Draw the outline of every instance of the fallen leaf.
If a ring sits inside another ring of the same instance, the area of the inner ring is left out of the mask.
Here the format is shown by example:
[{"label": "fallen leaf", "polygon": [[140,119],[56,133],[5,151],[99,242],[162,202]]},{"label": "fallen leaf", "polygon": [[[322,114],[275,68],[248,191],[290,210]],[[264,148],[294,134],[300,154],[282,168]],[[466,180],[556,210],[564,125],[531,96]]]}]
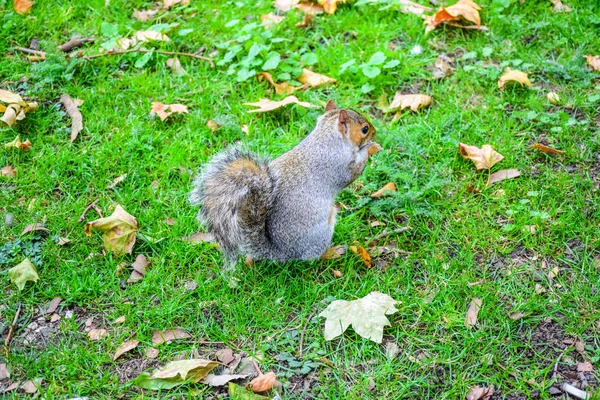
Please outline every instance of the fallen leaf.
[{"label": "fallen leaf", "polygon": [[33,5],[33,1],[29,0],[14,0],[13,3],[14,8],[15,12],[16,12],[21,15],[30,12]]},{"label": "fallen leaf", "polygon": [[177,330],[153,331],[152,344],[154,347],[163,343],[169,343],[175,340],[182,339],[190,338],[191,336],[190,334],[180,329],[175,329]]},{"label": "fallen leaf", "polygon": [[27,281],[37,282],[40,279],[35,268],[35,267],[28,258],[27,258],[14,267],[8,270],[8,275],[12,283],[13,283],[20,289],[18,290],[23,290]]},{"label": "fallen leaf", "polygon": [[569,13],[572,11],[571,8],[564,4],[559,0],[550,0],[554,6],[554,11],[560,13],[560,12]]},{"label": "fallen leaf", "polygon": [[342,245],[338,245],[338,246],[331,247],[327,248],[327,249],[321,257],[321,259],[327,260],[328,259],[335,259],[340,257],[344,254],[346,253],[346,246]]},{"label": "fallen leaf", "polygon": [[0,89],[0,102],[1,102],[9,104],[17,104],[23,106],[27,105],[26,104],[26,103],[19,94],[14,93],[3,89]]},{"label": "fallen leaf", "polygon": [[270,73],[266,72],[263,72],[256,75],[259,81],[266,79],[275,89],[276,94],[280,95],[285,94],[292,94],[297,88],[291,85],[286,82],[278,83],[275,82]]},{"label": "fallen leaf", "polygon": [[489,399],[493,395],[494,391],[493,385],[488,388],[483,388],[479,386],[475,385],[469,392],[466,397],[466,400],[485,400]]},{"label": "fallen leaf", "polygon": [[71,132],[70,141],[73,142],[77,138],[78,134],[83,128],[83,122],[82,115],[78,108],[78,106],[72,98],[68,94],[64,94],[60,96],[60,100],[64,107],[67,113],[72,120]]},{"label": "fallen leaf", "polygon": [[504,169],[506,170],[501,170],[494,173],[493,173],[489,176],[488,185],[507,179],[510,179],[515,178],[520,176],[520,174],[519,170],[515,169]]},{"label": "fallen leaf", "polygon": [[136,348],[140,342],[139,340],[128,340],[119,346],[114,355],[113,360],[117,360],[119,357],[125,353],[130,351]]},{"label": "fallen leaf", "polygon": [[589,66],[594,70],[599,71],[600,71],[600,56],[590,56],[586,55],[585,57]]},{"label": "fallen leaf", "polygon": [[394,342],[387,342],[385,346],[385,352],[386,356],[390,359],[393,359],[397,357],[400,352],[400,349],[398,345]]},{"label": "fallen leaf", "polygon": [[42,385],[41,384],[41,379],[37,379],[33,380],[29,380],[20,385],[19,388],[25,392],[25,393],[32,394],[36,393],[38,390],[38,386]]},{"label": "fallen leaf", "polygon": [[41,314],[44,315],[48,314],[52,314],[55,312],[62,301],[62,298],[58,297],[54,297],[48,304],[48,305],[45,309]]},{"label": "fallen leaf", "polygon": [[117,186],[120,182],[124,181],[128,174],[124,174],[114,179],[110,185],[106,187],[108,188],[106,189],[111,189]]},{"label": "fallen leaf", "polygon": [[154,113],[159,116],[162,122],[167,118],[174,113],[188,113],[188,110],[186,106],[181,104],[168,104],[166,105],[159,102],[152,102],[151,115]]},{"label": "fallen leaf", "polygon": [[[434,15],[425,17],[424,22],[426,26],[426,33],[434,29],[439,25],[443,23],[455,22],[460,21],[461,17],[466,20],[475,23],[477,27],[481,26],[480,18],[478,10],[482,9],[478,5],[471,0],[460,0],[456,3],[448,7],[442,8],[439,10]],[[457,27],[461,25],[453,25]]]},{"label": "fallen leaf", "polygon": [[212,120],[209,120],[206,125],[211,131],[212,132],[214,133],[221,125],[217,123]]},{"label": "fallen leaf", "polygon": [[404,110],[405,108],[409,108],[415,112],[422,108],[429,106],[432,100],[431,96],[422,94],[404,94],[397,92],[394,97],[391,103],[387,109],[385,109],[385,112],[391,112],[399,109]]},{"label": "fallen leaf", "polygon": [[560,98],[557,93],[553,92],[549,92],[546,96],[548,101],[552,104],[557,105],[559,102],[560,104]]},{"label": "fallen leaf", "polygon": [[367,251],[361,246],[349,246],[349,249],[360,257],[367,268],[371,268],[372,267],[372,263],[371,258]]},{"label": "fallen leaf", "polygon": [[145,41],[170,41],[170,39],[166,34],[155,31],[149,30],[145,30],[147,31],[137,31],[135,35],[135,38],[140,41],[144,42]]},{"label": "fallen leaf", "polygon": [[159,349],[153,348],[148,348],[147,350],[146,348],[145,354],[147,358],[153,359],[157,357],[159,353]]},{"label": "fallen leaf", "polygon": [[19,387],[19,383],[17,382],[15,382],[6,387],[2,393],[4,393],[17,389]]},{"label": "fallen leaf", "polygon": [[327,76],[316,73],[309,70],[305,68],[303,68],[302,74],[298,77],[298,81],[303,84],[303,87],[317,87],[322,85],[336,82],[336,80]]},{"label": "fallen leaf", "polygon": [[396,186],[394,182],[389,182],[381,188],[372,194],[371,195],[372,198],[379,198],[386,195],[390,195],[392,191],[393,192],[396,192]]},{"label": "fallen leaf", "polygon": [[286,12],[290,10],[298,4],[299,0],[275,0],[274,7],[281,11]]},{"label": "fallen leaf", "polygon": [[161,368],[155,370],[151,375],[145,372],[141,374],[131,382],[136,386],[153,390],[164,389],[169,389],[182,384],[189,380],[193,382],[198,382],[207,376],[209,372],[219,364],[219,362],[201,359],[184,360],[173,361]]},{"label": "fallen leaf", "polygon": [[303,20],[297,23],[296,22],[296,26],[302,28],[310,26],[313,22],[313,14],[309,13],[304,13]]},{"label": "fallen leaf", "polygon": [[[18,94],[5,90],[0,89],[0,102],[6,103],[6,106],[0,103],[0,112],[4,113],[0,120],[9,126],[13,126],[18,121],[24,119],[27,113],[38,109],[38,102],[25,102]],[[17,146],[6,146],[9,147],[19,147]]]},{"label": "fallen leaf", "polygon": [[509,318],[513,320],[518,320],[522,319],[524,315],[522,312],[518,311],[515,311],[508,314]]},{"label": "fallen leaf", "polygon": [[190,4],[190,0],[163,0],[163,7],[167,9],[168,9],[174,6],[175,5],[187,6]]},{"label": "fallen leaf", "polygon": [[136,259],[132,265],[133,270],[130,276],[127,280],[127,283],[134,283],[142,279],[145,276],[146,268],[151,264],[143,254],[139,254]]},{"label": "fallen leaf", "polygon": [[554,266],[548,273],[547,275],[548,279],[552,279],[559,275],[559,268],[558,266]]},{"label": "fallen leaf", "polygon": [[187,74],[186,70],[183,68],[178,58],[168,58],[166,62],[167,67],[170,68],[175,76],[183,76]]},{"label": "fallen leaf", "polygon": [[189,291],[193,291],[197,289],[198,285],[197,282],[193,281],[189,281],[184,284],[185,289]]},{"label": "fallen leaf", "polygon": [[541,284],[537,284],[536,282],[535,287],[535,291],[537,294],[541,294],[545,292],[546,292],[546,290]]},{"label": "fallen leaf", "polygon": [[530,146],[530,147],[543,152],[547,154],[553,155],[558,154],[563,154],[566,152],[564,151],[555,149],[551,147],[538,143],[535,144]]},{"label": "fallen leaf", "polygon": [[192,244],[205,243],[210,243],[215,242],[214,234],[208,233],[197,232],[190,236],[182,237],[181,240],[184,241],[188,242]]},{"label": "fallen leaf", "polygon": [[507,66],[503,75],[499,78],[498,82],[498,86],[501,91],[507,82],[517,82],[521,84],[521,86],[526,85],[532,87],[530,80],[528,78],[528,74],[518,70],[513,70]]},{"label": "fallen leaf", "polygon": [[343,3],[347,0],[318,0],[318,4],[322,5],[325,12],[329,14],[334,14],[337,8],[337,4],[339,3]]},{"label": "fallen leaf", "polygon": [[421,15],[425,12],[429,12],[433,10],[430,7],[424,6],[409,0],[399,0],[400,7],[400,11],[404,13],[409,14]]},{"label": "fallen leaf", "polygon": [[272,371],[267,373],[259,376],[255,378],[248,384],[246,388],[251,390],[256,393],[264,392],[272,389],[275,383],[276,379],[276,375]]},{"label": "fallen leaf", "polygon": [[336,278],[340,278],[344,275],[343,274],[341,271],[337,270],[333,270],[333,272],[332,272],[334,277]]},{"label": "fallen leaf", "polygon": [[104,329],[92,329],[88,332],[88,336],[91,341],[96,341],[103,337],[108,335],[108,331]]},{"label": "fallen leaf", "polygon": [[313,15],[320,14],[324,12],[324,7],[318,4],[304,2],[298,3],[298,1],[296,0],[294,8],[296,8],[308,15]]},{"label": "fallen leaf", "polygon": [[11,165],[10,165],[3,167],[1,170],[1,175],[4,177],[14,177],[16,176],[16,172],[15,168]]},{"label": "fallen leaf", "polygon": [[467,144],[459,143],[459,152],[463,157],[464,159],[468,159],[472,160],[478,170],[488,170],[503,159],[505,158],[493,149],[491,145],[483,145],[481,149]]},{"label": "fallen leaf", "polygon": [[11,147],[24,149],[22,151],[26,152],[30,149],[31,145],[30,141],[26,140],[25,142],[21,142],[20,137],[21,136],[18,136],[12,141],[4,144],[5,148],[11,148]]},{"label": "fallen leaf", "polygon": [[225,349],[218,350],[215,354],[215,355],[219,361],[225,365],[229,365],[235,358],[233,352],[233,350],[229,348],[225,348]]},{"label": "fallen leaf", "polygon": [[51,322],[56,322],[60,320],[61,318],[61,316],[59,314],[55,313],[51,316],[50,321]]},{"label": "fallen leaf", "polygon": [[154,18],[157,13],[158,13],[159,9],[152,9],[148,10],[140,11],[134,8],[133,15],[135,19],[142,22],[146,22],[149,20]]},{"label": "fallen leaf", "polygon": [[433,74],[434,79],[441,79],[447,77],[451,75],[455,72],[455,68],[452,67],[450,62],[454,60],[444,54],[442,54],[436,58],[434,63]]},{"label": "fallen leaf", "polygon": [[474,298],[471,302],[468,309],[464,323],[466,327],[474,326],[477,322],[477,317],[479,312],[482,305],[482,300],[478,298]]},{"label": "fallen leaf", "polygon": [[0,366],[0,381],[5,379],[10,378],[10,374],[7,367],[5,363],[1,363]]},{"label": "fallen leaf", "polygon": [[261,22],[262,22],[265,29],[268,29],[274,25],[275,25],[281,22],[285,17],[283,16],[277,15],[271,12],[271,13],[261,15],[260,18]]},{"label": "fallen leaf", "polygon": [[229,397],[233,400],[268,400],[271,398],[255,394],[251,391],[247,390],[243,387],[237,385],[230,381],[228,384],[228,389]]},{"label": "fallen leaf", "polygon": [[258,109],[249,110],[248,113],[268,112],[290,104],[297,104],[301,106],[306,108],[317,107],[307,102],[300,102],[296,96],[289,96],[280,101],[273,101],[269,99],[261,99],[257,102],[253,103],[243,103],[246,105],[258,107]]},{"label": "fallen leaf", "polygon": [[580,372],[593,372],[594,370],[593,366],[591,362],[585,361],[587,362],[578,362],[577,365],[577,371]]},{"label": "fallen leaf", "polygon": [[28,233],[33,231],[37,231],[50,232],[50,230],[45,227],[41,224],[35,223],[36,224],[31,224],[26,226],[22,232],[21,235],[22,236]]},{"label": "fallen leaf", "polygon": [[71,240],[67,238],[63,237],[60,237],[58,242],[56,243],[60,246],[64,246],[69,243],[71,242]]},{"label": "fallen leaf", "polygon": [[232,380],[243,379],[247,378],[249,375],[232,375],[226,374],[220,375],[208,374],[205,378],[200,381],[200,383],[206,384],[214,387],[223,386]]},{"label": "fallen leaf", "polygon": [[352,325],[356,333],[363,337],[371,340],[377,343],[381,343],[383,335],[383,327],[391,324],[385,315],[394,313],[398,311],[395,307],[398,302],[386,294],[374,291],[363,298],[351,301],[339,300],[334,301],[318,316],[326,318],[325,324],[324,335],[326,340],[331,340],[339,336],[351,325]]},{"label": "fallen leaf", "polygon": [[135,244],[138,227],[136,219],[128,213],[119,205],[117,205],[114,212],[111,216],[105,218],[101,218],[85,224],[85,231],[87,236],[91,236],[93,228],[105,232],[103,236],[105,250],[114,251],[118,256],[126,253],[131,254],[134,243]]}]

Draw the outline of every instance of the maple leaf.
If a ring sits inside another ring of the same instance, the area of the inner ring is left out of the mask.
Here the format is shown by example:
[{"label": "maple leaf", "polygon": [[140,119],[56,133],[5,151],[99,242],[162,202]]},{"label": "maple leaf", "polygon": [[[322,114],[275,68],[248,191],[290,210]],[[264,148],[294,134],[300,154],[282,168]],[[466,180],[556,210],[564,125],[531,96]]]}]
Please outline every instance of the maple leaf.
[{"label": "maple leaf", "polygon": [[325,12],[329,14],[334,14],[337,9],[337,4],[339,3],[343,3],[347,0],[318,0],[318,4],[322,5]]},{"label": "maple leaf", "polygon": [[479,312],[482,305],[482,300],[478,298],[474,298],[471,302],[469,306],[469,308],[466,315],[464,324],[468,327],[473,326],[477,323],[477,317]]},{"label": "maple leaf", "polygon": [[353,301],[337,300],[332,302],[319,316],[326,318],[324,334],[326,340],[331,340],[339,336],[351,325],[352,325],[356,333],[363,337],[371,340],[377,343],[381,343],[383,335],[383,327],[391,325],[385,314],[392,314],[398,311],[395,306],[398,302],[388,295],[375,291],[362,298]]},{"label": "maple leaf", "polygon": [[8,275],[12,283],[13,283],[20,289],[18,290],[23,290],[27,281],[35,282],[39,280],[39,277],[35,268],[35,267],[28,258],[22,261],[22,262],[8,270]]},{"label": "maple leaf", "polygon": [[475,27],[471,27],[461,26],[467,28],[475,28],[480,29],[486,27],[482,27],[478,10],[482,9],[478,5],[471,0],[460,0],[456,3],[446,8],[442,8],[433,15],[425,17],[424,22],[426,26],[426,33],[434,29],[439,25],[443,23],[451,23],[450,25],[462,27],[460,26],[462,25],[452,24],[452,22],[458,21],[462,18],[468,21],[475,23]]},{"label": "maple leaf", "polygon": [[396,192],[396,186],[394,182],[389,182],[377,191],[372,194],[371,195],[372,198],[378,198],[383,196],[387,194],[387,195],[392,194],[389,192]]},{"label": "maple leaf", "polygon": [[391,103],[385,110],[385,112],[389,112],[394,111],[399,109],[402,110],[408,108],[415,112],[419,109],[430,105],[432,99],[431,96],[422,94],[404,94],[397,92],[394,97]]},{"label": "maple leaf", "polygon": [[188,113],[188,110],[186,106],[181,104],[163,104],[159,102],[152,102],[151,114],[155,113],[163,121],[171,115],[175,113]]},{"label": "maple leaf", "polygon": [[504,157],[493,149],[491,145],[483,145],[481,149],[474,146],[459,143],[459,151],[463,158],[472,160],[476,166],[477,170],[489,170],[492,166],[501,161]]},{"label": "maple leaf", "polygon": [[275,93],[279,95],[286,94],[292,94],[297,88],[291,85],[286,82],[278,83],[275,82],[270,73],[266,72],[262,72],[257,75],[258,80],[261,81],[265,78],[275,89]]},{"label": "maple leaf", "polygon": [[499,89],[502,90],[507,82],[517,82],[521,84],[521,86],[526,85],[532,87],[530,80],[528,78],[528,74],[518,70],[512,70],[511,68],[507,67],[503,75],[499,78],[498,85]]},{"label": "maple leaf", "polygon": [[206,377],[211,370],[220,364],[215,361],[200,359],[191,359],[185,360],[173,361],[158,369],[155,369],[151,375],[145,371],[131,382],[138,387],[154,390],[165,389],[169,389],[182,384],[190,380],[193,382],[198,382]]},{"label": "maple leaf", "polygon": [[131,254],[134,243],[135,244],[138,227],[136,219],[128,213],[119,205],[117,205],[114,212],[111,216],[86,223],[85,230],[87,236],[91,236],[93,228],[104,232],[103,239],[105,249],[113,251],[118,255],[126,253]]},{"label": "maple leaf", "polygon": [[33,1],[29,0],[14,0],[13,3],[14,11],[21,15],[30,12],[33,5]]},{"label": "maple leaf", "polygon": [[585,57],[589,66],[594,70],[596,71],[600,71],[600,56],[596,56],[586,55]]},{"label": "maple leaf", "polygon": [[297,104],[301,106],[306,108],[317,107],[307,102],[300,102],[296,96],[289,96],[280,101],[273,101],[269,99],[261,99],[257,102],[251,103],[243,103],[246,105],[258,107],[258,109],[249,110],[248,113],[266,112],[271,111],[290,104]]},{"label": "maple leaf", "polygon": [[331,83],[335,83],[336,80],[327,76],[316,73],[304,68],[301,75],[298,77],[298,81],[303,84],[303,88],[313,87],[317,87],[321,85]]}]

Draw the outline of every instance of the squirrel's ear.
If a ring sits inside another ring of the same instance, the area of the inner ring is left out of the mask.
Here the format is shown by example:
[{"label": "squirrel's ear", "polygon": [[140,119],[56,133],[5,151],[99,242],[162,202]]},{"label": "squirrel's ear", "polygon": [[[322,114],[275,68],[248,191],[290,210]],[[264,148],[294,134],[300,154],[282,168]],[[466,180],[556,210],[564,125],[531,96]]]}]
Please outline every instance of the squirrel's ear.
[{"label": "squirrel's ear", "polygon": [[329,99],[326,105],[325,110],[326,111],[334,110],[338,108],[332,99]]},{"label": "squirrel's ear", "polygon": [[348,114],[346,110],[341,110],[338,115],[338,125],[340,133],[344,134],[345,136],[347,128],[349,120],[349,118]]}]

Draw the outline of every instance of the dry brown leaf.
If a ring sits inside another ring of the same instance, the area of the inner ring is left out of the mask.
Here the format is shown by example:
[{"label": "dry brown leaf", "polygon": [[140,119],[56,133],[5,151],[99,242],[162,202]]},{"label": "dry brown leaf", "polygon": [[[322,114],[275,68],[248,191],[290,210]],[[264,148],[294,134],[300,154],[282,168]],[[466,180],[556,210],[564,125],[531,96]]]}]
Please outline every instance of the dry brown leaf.
[{"label": "dry brown leaf", "polygon": [[324,12],[323,6],[317,4],[302,2],[298,3],[296,0],[294,8],[296,8],[308,15],[313,15],[320,14]]},{"label": "dry brown leaf", "polygon": [[548,279],[552,279],[559,275],[559,268],[558,266],[554,266],[548,273],[547,275]]},{"label": "dry brown leaf", "polygon": [[83,122],[82,115],[78,108],[78,106],[72,98],[68,94],[64,94],[60,96],[60,100],[64,107],[67,113],[72,120],[71,132],[70,141],[72,142],[76,139],[78,134],[83,128]]},{"label": "dry brown leaf", "polygon": [[93,228],[105,232],[103,236],[104,246],[106,250],[114,251],[117,255],[121,255],[125,253],[131,254],[134,243],[135,244],[138,227],[136,219],[128,213],[119,205],[117,205],[114,212],[111,216],[86,223],[85,230],[87,236],[91,236]]},{"label": "dry brown leaf", "polygon": [[332,272],[334,277],[336,278],[340,278],[344,275],[343,274],[341,271],[337,270],[333,270],[333,272]]},{"label": "dry brown leaf", "polygon": [[518,320],[522,319],[524,315],[523,313],[519,311],[514,311],[516,312],[512,312],[508,315],[510,319],[514,320]]},{"label": "dry brown leaf", "polygon": [[41,313],[42,315],[54,313],[57,309],[60,303],[62,302],[62,298],[58,297],[54,297],[49,303],[46,309]]},{"label": "dry brown leaf", "polygon": [[600,56],[596,56],[586,55],[585,57],[589,66],[594,70],[596,71],[600,71]]},{"label": "dry brown leaf", "polygon": [[530,147],[550,155],[560,154],[564,154],[566,152],[564,151],[555,149],[551,147],[538,143],[535,144],[530,146]]},{"label": "dry brown leaf", "polygon": [[132,271],[131,276],[127,279],[127,283],[134,283],[142,279],[145,276],[146,268],[151,264],[143,254],[141,254],[136,257],[136,259],[132,265],[133,270]]},{"label": "dry brown leaf", "polygon": [[477,27],[481,26],[480,18],[478,10],[482,9],[478,5],[471,0],[460,0],[456,3],[446,8],[442,8],[433,15],[425,17],[424,23],[426,25],[426,33],[434,29],[439,25],[443,23],[454,22],[460,21],[461,17],[466,20],[475,23]]},{"label": "dry brown leaf", "polygon": [[272,13],[260,15],[260,19],[265,29],[268,29],[274,25],[275,25],[281,22],[285,17],[283,16],[277,15],[271,12]]},{"label": "dry brown leaf", "polygon": [[469,392],[466,397],[466,400],[485,400],[489,399],[493,395],[494,391],[493,385],[488,388],[483,388],[479,386],[475,385]]},{"label": "dry brown leaf", "polygon": [[404,13],[409,14],[421,15],[425,12],[429,12],[433,10],[430,7],[424,6],[409,0],[399,0],[400,7],[400,11]]},{"label": "dry brown leaf", "polygon": [[578,362],[577,365],[577,371],[580,372],[593,372],[594,370],[593,366],[591,362],[585,361],[587,362]]},{"label": "dry brown leaf", "polygon": [[183,330],[179,329],[174,330],[153,331],[152,343],[154,347],[163,343],[169,343],[175,340],[182,339],[186,339],[191,337],[191,335]]},{"label": "dry brown leaf", "polygon": [[547,291],[546,290],[541,284],[536,283],[535,286],[535,291],[537,294],[541,294]]},{"label": "dry brown leaf", "polygon": [[134,8],[133,15],[135,19],[142,22],[146,22],[149,20],[154,18],[157,13],[158,13],[159,9],[151,9],[142,11],[138,11],[138,10]]},{"label": "dry brown leaf", "polygon": [[137,31],[135,35],[135,38],[140,41],[144,42],[145,41],[170,41],[170,39],[166,34],[155,31],[148,30],[146,31]]},{"label": "dry brown leaf", "polygon": [[31,224],[26,226],[22,232],[21,235],[22,236],[28,233],[33,231],[37,231],[50,232],[50,230],[45,227],[41,224],[35,223],[36,224]]},{"label": "dry brown leaf", "polygon": [[103,337],[108,335],[108,331],[104,329],[92,329],[88,332],[88,336],[91,341],[96,341]]},{"label": "dry brown leaf", "polygon": [[57,322],[57,321],[61,320],[62,317],[59,314],[55,313],[51,316],[50,321],[51,322]]},{"label": "dry brown leaf", "polygon": [[273,388],[276,380],[276,375],[272,371],[267,373],[259,376],[255,378],[247,385],[247,389],[251,389],[253,392],[257,393],[267,391]]},{"label": "dry brown leaf", "polygon": [[7,143],[6,142],[4,146],[5,148],[9,148],[13,147],[16,148],[20,148],[25,152],[26,152],[31,148],[31,144],[28,138],[25,142],[21,142],[20,137],[18,136],[12,141]]},{"label": "dry brown leaf", "polygon": [[19,388],[25,392],[25,393],[32,394],[36,393],[38,390],[38,386],[42,385],[41,384],[41,379],[37,378],[39,379],[29,380],[20,385]]},{"label": "dry brown leaf", "polygon": [[113,323],[114,324],[120,324],[124,322],[125,322],[126,318],[125,316],[120,316],[122,317],[118,317]]},{"label": "dry brown leaf", "polygon": [[550,0],[554,6],[554,11],[560,13],[560,12],[569,13],[572,11],[571,8],[564,4],[559,0]]},{"label": "dry brown leaf", "polygon": [[327,76],[316,73],[304,68],[301,75],[298,77],[298,81],[303,84],[303,88],[313,87],[317,87],[322,85],[336,82],[336,80]]},{"label": "dry brown leaf", "polygon": [[184,241],[188,242],[192,244],[205,243],[211,243],[215,241],[214,235],[210,234],[212,233],[206,233],[198,232],[190,236],[180,238],[183,242]]},{"label": "dry brown leaf", "polygon": [[501,91],[507,82],[517,82],[521,84],[521,86],[526,85],[532,87],[530,80],[528,78],[528,74],[518,70],[512,70],[511,68],[507,67],[503,75],[499,78],[498,82],[498,86]]},{"label": "dry brown leaf", "polygon": [[14,177],[16,176],[16,172],[15,168],[11,165],[10,165],[3,167],[1,170],[1,175],[4,177]]},{"label": "dry brown leaf", "polygon": [[163,7],[167,9],[170,8],[175,5],[187,6],[190,4],[190,0],[163,0]]},{"label": "dry brown leaf", "polygon": [[479,312],[482,305],[482,300],[478,298],[474,298],[471,302],[465,318],[465,322],[464,323],[466,327],[474,326],[477,322],[477,317]]},{"label": "dry brown leaf", "polygon": [[325,251],[321,257],[321,259],[335,259],[340,257],[344,254],[346,253],[346,246],[342,245],[331,247],[330,247]]},{"label": "dry brown leaf", "polygon": [[173,75],[178,76],[182,76],[187,74],[186,70],[183,68],[178,58],[168,58],[166,62],[167,67],[171,69],[173,71]]},{"label": "dry brown leaf", "polygon": [[258,107],[259,108],[247,111],[250,113],[268,112],[290,104],[296,104],[303,107],[307,108],[318,107],[306,102],[300,102],[296,96],[289,96],[280,101],[273,101],[269,99],[261,99],[257,102],[251,103],[243,103],[246,105]]},{"label": "dry brown leaf", "polygon": [[363,246],[349,246],[349,249],[360,257],[367,268],[371,268],[372,267],[372,263],[371,258],[367,251],[365,250]]},{"label": "dry brown leaf", "polygon": [[211,131],[212,132],[214,133],[221,125],[217,123],[212,120],[209,120],[206,125]]},{"label": "dry brown leaf", "polygon": [[159,102],[152,102],[151,115],[154,113],[159,116],[162,122],[167,118],[174,113],[188,113],[188,110],[186,106],[181,104],[163,104]]},{"label": "dry brown leaf", "polygon": [[515,178],[520,176],[520,171],[516,169],[504,169],[506,170],[501,170],[494,173],[489,176],[488,185],[504,180],[509,179]]},{"label": "dry brown leaf", "polygon": [[71,242],[71,240],[67,238],[63,237],[60,237],[58,243],[56,243],[60,246],[64,246],[69,243]]},{"label": "dry brown leaf", "polygon": [[266,79],[275,89],[276,95],[288,94],[292,94],[297,88],[291,85],[286,82],[278,83],[274,82],[271,74],[267,72],[263,72],[256,75],[259,81]]},{"label": "dry brown leaf", "polygon": [[467,144],[459,143],[459,152],[463,157],[465,159],[469,159],[473,161],[478,171],[479,170],[488,170],[503,159],[505,158],[493,149],[491,145],[483,145],[481,149]]},{"label": "dry brown leaf", "polygon": [[402,110],[406,108],[410,108],[411,110],[416,112],[418,109],[429,106],[432,100],[431,96],[422,94],[404,94],[397,92],[388,108],[384,111],[389,112],[394,111],[399,109]]},{"label": "dry brown leaf", "polygon": [[124,174],[114,179],[110,185],[106,187],[108,188],[106,189],[111,189],[115,187],[126,178],[128,174]]},{"label": "dry brown leaf", "polygon": [[296,22],[296,26],[302,28],[310,26],[313,22],[313,14],[308,13],[304,13],[303,20],[297,23]]},{"label": "dry brown leaf", "polygon": [[285,12],[289,11],[293,8],[298,4],[299,0],[275,0],[274,7],[279,10]]},{"label": "dry brown leaf", "polygon": [[377,191],[372,194],[371,195],[372,198],[379,198],[386,195],[390,195],[391,193],[389,192],[395,192],[397,188],[394,182],[389,182]]},{"label": "dry brown leaf", "polygon": [[1,363],[0,366],[0,381],[5,379],[10,378],[10,374],[7,367],[5,363]]},{"label": "dry brown leaf", "polygon": [[386,223],[384,222],[378,221],[374,221],[370,223],[370,226],[373,227],[382,226],[386,226]]},{"label": "dry brown leaf", "polygon": [[433,73],[432,74],[434,79],[441,79],[451,75],[455,72],[455,68],[452,67],[450,63],[454,61],[452,58],[444,54],[442,54],[436,58],[436,60],[434,63]]},{"label": "dry brown leaf", "polygon": [[23,100],[21,96],[15,93],[2,89],[0,89],[0,102],[2,102],[8,104],[16,104],[22,106],[26,106],[27,103]]},{"label": "dry brown leaf", "polygon": [[130,351],[136,348],[140,342],[139,340],[129,340],[125,342],[116,350],[116,351],[114,355],[113,360],[117,360],[119,357],[125,353]]},{"label": "dry brown leaf", "polygon": [[29,0],[14,0],[13,3],[14,8],[15,12],[16,12],[21,15],[30,12],[33,5],[33,1]]},{"label": "dry brown leaf", "polygon": [[334,14],[337,9],[337,4],[346,2],[346,0],[317,0],[318,4],[322,5],[325,12],[329,14]]},{"label": "dry brown leaf", "polygon": [[148,348],[147,350],[146,348],[145,354],[147,358],[153,359],[157,357],[159,353],[159,349],[153,348]]}]

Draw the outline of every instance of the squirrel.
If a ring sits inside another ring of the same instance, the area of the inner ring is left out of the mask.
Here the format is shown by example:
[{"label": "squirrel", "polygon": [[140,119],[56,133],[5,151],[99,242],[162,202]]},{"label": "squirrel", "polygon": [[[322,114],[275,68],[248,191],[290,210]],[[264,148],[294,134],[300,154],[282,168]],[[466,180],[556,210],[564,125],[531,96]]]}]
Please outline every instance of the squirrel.
[{"label": "squirrel", "polygon": [[380,145],[372,141],[376,131],[365,117],[350,109],[338,109],[333,100],[329,100],[313,131],[297,145],[289,151],[271,161],[260,157],[235,145],[216,155],[200,172],[194,182],[189,198],[191,205],[201,206],[197,218],[214,236],[226,259],[234,264],[240,254],[255,260],[271,260],[280,262],[290,260],[310,260],[320,258],[329,247],[332,239],[337,211],[334,201],[335,196],[362,174],[369,157],[382,149]]}]

